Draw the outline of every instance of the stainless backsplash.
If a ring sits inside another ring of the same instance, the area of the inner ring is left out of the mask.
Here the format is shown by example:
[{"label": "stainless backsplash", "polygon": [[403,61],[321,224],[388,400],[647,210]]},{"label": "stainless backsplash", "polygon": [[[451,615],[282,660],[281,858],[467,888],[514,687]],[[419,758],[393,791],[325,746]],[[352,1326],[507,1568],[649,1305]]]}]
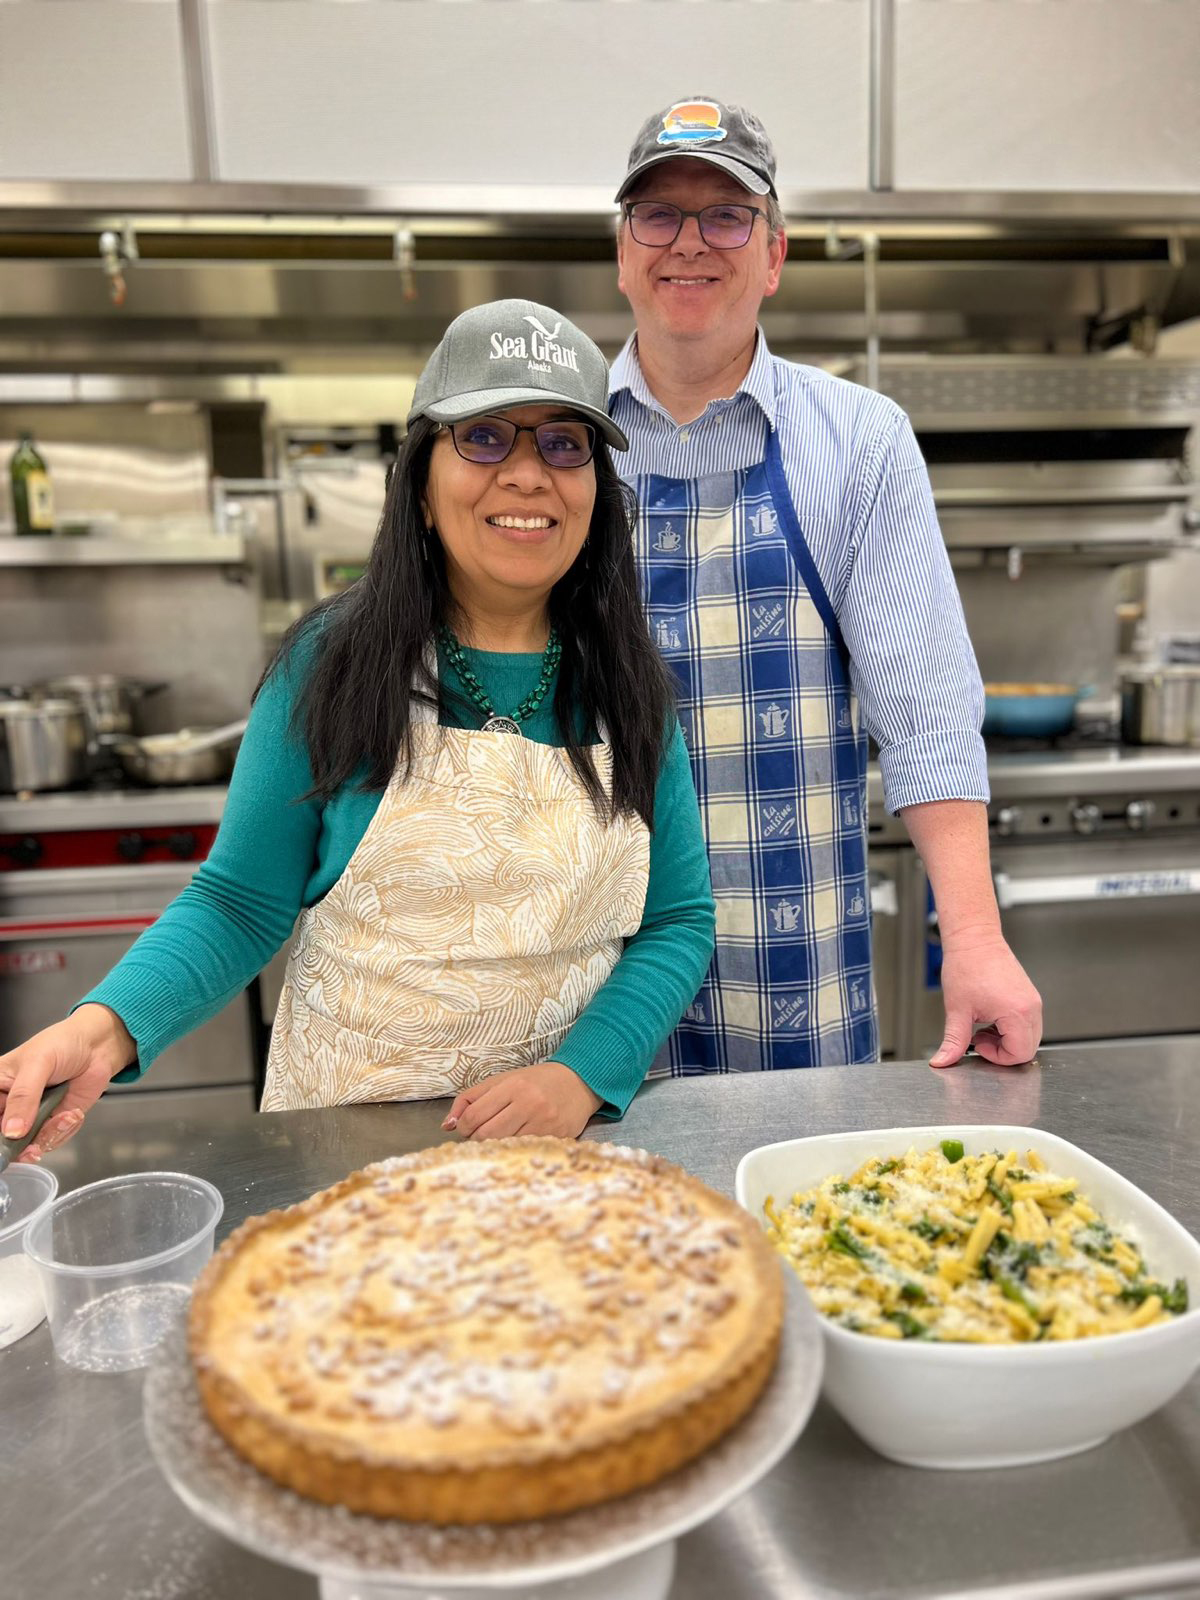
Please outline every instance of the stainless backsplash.
[{"label": "stainless backsplash", "polygon": [[1120,568],[1041,565],[1028,568],[1015,582],[996,570],[959,570],[956,575],[971,638],[985,681],[1025,682],[1050,681],[1094,686],[1099,694],[1110,695],[1115,686],[1117,643],[1116,607],[1120,598]]},{"label": "stainless backsplash", "polygon": [[[142,406],[109,405],[0,406],[0,467],[6,468],[20,430],[30,430],[50,472],[57,516],[93,513],[129,520],[204,519],[208,512],[209,445],[206,414],[198,408],[159,413]],[[8,472],[0,471],[0,523],[11,518]]]},{"label": "stainless backsplash", "polygon": [[237,572],[236,581],[220,567],[178,566],[141,566],[66,570],[0,569],[0,683],[27,683],[62,674],[111,672],[169,683],[168,690],[145,701],[142,711],[146,732],[167,731],[189,725],[220,724],[244,715],[263,663],[257,584],[251,571]]}]

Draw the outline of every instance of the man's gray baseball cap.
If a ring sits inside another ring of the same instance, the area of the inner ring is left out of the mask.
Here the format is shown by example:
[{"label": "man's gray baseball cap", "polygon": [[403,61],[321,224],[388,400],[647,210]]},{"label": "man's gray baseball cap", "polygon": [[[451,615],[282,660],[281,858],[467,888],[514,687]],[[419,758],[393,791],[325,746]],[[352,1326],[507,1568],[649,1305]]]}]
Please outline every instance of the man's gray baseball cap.
[{"label": "man's gray baseball cap", "polygon": [[580,329],[551,308],[527,300],[511,299],[486,303],[461,314],[449,326],[417,382],[408,425],[422,417],[446,424],[526,405],[560,405],[594,422],[611,447],[625,451],[629,442],[607,413],[608,365],[598,346]]},{"label": "man's gray baseball cap", "polygon": [[743,107],[718,101],[706,95],[676,101],[650,117],[639,131],[628,157],[627,171],[614,200],[622,201],[633,184],[646,172],[664,162],[683,157],[706,161],[726,172],[751,193],[778,198],[775,185],[776,155],[761,121]]}]

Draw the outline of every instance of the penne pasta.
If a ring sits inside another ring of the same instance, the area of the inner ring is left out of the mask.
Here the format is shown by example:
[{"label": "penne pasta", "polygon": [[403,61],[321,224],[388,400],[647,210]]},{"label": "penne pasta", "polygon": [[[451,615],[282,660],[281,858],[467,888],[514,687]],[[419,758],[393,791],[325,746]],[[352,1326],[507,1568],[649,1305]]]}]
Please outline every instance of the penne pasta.
[{"label": "penne pasta", "polygon": [[1149,1276],[1137,1245],[1111,1228],[1066,1175],[1054,1173],[1035,1150],[965,1154],[961,1143],[949,1139],[942,1148],[867,1161],[848,1177],[832,1176],[779,1207],[772,1198],[764,1205],[771,1241],[798,1273],[822,1314],[852,1331],[889,1339],[919,1338],[962,1343],[1010,1343],[1083,1338],[1152,1326],[1188,1309],[1186,1283],[1160,1284]]}]

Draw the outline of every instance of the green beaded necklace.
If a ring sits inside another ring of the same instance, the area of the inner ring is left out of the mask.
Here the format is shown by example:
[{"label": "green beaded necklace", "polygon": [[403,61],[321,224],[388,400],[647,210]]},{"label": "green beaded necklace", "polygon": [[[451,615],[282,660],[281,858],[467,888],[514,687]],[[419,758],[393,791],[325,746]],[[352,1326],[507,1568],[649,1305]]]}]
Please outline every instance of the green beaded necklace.
[{"label": "green beaded necklace", "polygon": [[439,642],[447,659],[473,702],[485,718],[481,731],[522,734],[521,723],[528,719],[542,704],[561,659],[562,645],[556,630],[552,627],[544,653],[539,681],[532,692],[508,715],[498,714],[478,677],[467,663],[462,646],[451,630],[443,623],[438,632]]}]

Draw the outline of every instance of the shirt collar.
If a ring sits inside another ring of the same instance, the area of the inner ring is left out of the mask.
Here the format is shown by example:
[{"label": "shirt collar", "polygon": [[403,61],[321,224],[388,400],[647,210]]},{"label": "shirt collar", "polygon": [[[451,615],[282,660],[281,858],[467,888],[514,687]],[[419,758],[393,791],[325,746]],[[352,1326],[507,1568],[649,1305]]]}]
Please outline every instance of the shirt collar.
[{"label": "shirt collar", "polygon": [[[609,388],[610,401],[625,390],[645,408],[662,412],[662,407],[649,388],[639,363],[637,352],[637,332],[631,335],[611,366]],[[770,427],[774,429],[776,424],[773,361],[761,326],[757,331],[755,351],[750,368],[737,393],[747,395],[758,405]]]}]

